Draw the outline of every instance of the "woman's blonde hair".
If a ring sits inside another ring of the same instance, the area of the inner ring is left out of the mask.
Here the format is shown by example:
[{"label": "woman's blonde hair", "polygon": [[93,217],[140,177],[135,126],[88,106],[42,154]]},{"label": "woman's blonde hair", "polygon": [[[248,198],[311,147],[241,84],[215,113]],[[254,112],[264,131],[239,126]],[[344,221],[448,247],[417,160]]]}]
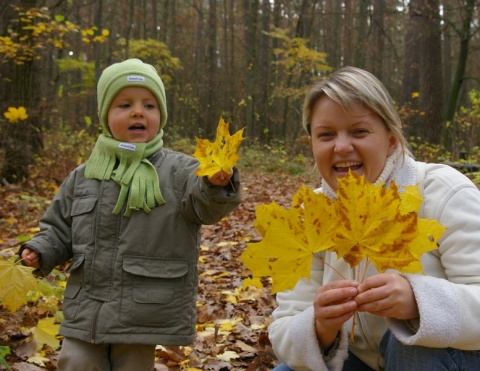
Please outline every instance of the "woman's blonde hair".
[{"label": "woman's blonde hair", "polygon": [[378,115],[384,123],[387,129],[395,135],[398,139],[404,154],[411,155],[407,147],[407,142],[402,130],[402,122],[393,100],[383,84],[372,74],[362,69],[354,67],[344,67],[337,70],[332,74],[323,80],[313,85],[308,92],[304,100],[302,124],[308,135],[311,135],[311,127],[312,113],[316,103],[321,97],[325,95],[339,104],[348,112],[352,112],[355,104],[360,104]]}]

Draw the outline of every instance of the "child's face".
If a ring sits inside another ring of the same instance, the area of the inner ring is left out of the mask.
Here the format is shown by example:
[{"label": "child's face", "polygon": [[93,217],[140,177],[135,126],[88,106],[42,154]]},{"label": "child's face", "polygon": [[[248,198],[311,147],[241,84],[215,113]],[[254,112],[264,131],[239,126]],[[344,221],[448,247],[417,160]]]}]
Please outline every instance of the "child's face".
[{"label": "child's face", "polygon": [[153,139],[159,131],[160,119],[160,111],[158,103],[151,91],[146,88],[134,86],[124,88],[118,92],[111,104],[108,113],[108,124],[111,132],[114,138],[119,141],[135,143],[146,143]]}]

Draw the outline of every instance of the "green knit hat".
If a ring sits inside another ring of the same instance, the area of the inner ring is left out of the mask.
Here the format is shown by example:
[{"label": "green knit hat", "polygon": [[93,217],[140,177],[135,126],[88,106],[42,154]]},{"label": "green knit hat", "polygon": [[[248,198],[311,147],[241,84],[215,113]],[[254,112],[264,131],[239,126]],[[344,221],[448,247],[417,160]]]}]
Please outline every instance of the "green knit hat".
[{"label": "green knit hat", "polygon": [[125,87],[134,86],[144,87],[150,90],[155,97],[159,105],[161,117],[160,120],[160,130],[165,126],[167,118],[167,111],[165,90],[163,83],[156,70],[152,65],[144,63],[138,59],[129,59],[119,63],[112,64],[103,71],[97,85],[97,91],[98,113],[101,124],[106,133],[111,134],[108,124],[108,111],[113,100],[119,91]]}]

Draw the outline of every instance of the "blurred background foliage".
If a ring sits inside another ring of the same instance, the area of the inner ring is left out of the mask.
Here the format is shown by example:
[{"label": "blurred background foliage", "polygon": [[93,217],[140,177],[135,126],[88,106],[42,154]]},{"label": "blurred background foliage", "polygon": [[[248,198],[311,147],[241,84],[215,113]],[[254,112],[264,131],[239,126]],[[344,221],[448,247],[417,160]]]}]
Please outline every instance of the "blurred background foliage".
[{"label": "blurred background foliage", "polygon": [[212,139],[220,116],[229,122],[232,133],[246,126],[246,140],[241,146],[242,164],[266,171],[282,170],[291,173],[309,170],[311,162],[307,141],[300,124],[303,95],[310,84],[344,65],[354,65],[371,71],[385,83],[400,109],[413,152],[419,160],[459,163],[480,163],[479,111],[480,71],[480,12],[477,0],[295,0],[192,0],[188,1],[154,0],[18,0],[1,3],[0,9],[0,179],[5,185],[31,177],[31,164],[58,166],[54,175],[60,179],[74,167],[87,159],[99,132],[96,103],[96,82],[102,70],[110,64],[135,56],[156,67],[166,86],[169,118],[165,133],[165,146],[189,153],[194,152],[195,136]]}]

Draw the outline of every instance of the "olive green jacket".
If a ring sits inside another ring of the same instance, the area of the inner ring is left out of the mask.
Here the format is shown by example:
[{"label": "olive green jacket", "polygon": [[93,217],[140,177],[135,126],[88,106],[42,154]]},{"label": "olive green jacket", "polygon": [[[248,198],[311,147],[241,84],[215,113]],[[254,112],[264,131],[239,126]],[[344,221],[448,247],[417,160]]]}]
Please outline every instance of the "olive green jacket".
[{"label": "olive green jacket", "polygon": [[217,223],[240,203],[240,189],[239,174],[235,168],[230,186],[224,187],[213,186],[204,178],[194,175],[199,163],[191,156],[163,149],[149,157],[150,162],[156,167],[165,204],[156,207],[148,214],[143,211],[134,211],[130,217],[123,216],[123,210],[118,216],[112,213],[119,194],[119,187],[113,180],[103,181],[85,178],[83,165],[72,171],[62,185],[40,222],[40,232],[24,245],[41,254],[41,272],[46,275],[55,267],[71,260],[68,270],[69,276],[63,303],[64,318],[59,334],[94,343],[123,343],[183,345],[193,342],[196,322],[196,303],[198,276],[197,264],[201,239],[201,225]]}]

